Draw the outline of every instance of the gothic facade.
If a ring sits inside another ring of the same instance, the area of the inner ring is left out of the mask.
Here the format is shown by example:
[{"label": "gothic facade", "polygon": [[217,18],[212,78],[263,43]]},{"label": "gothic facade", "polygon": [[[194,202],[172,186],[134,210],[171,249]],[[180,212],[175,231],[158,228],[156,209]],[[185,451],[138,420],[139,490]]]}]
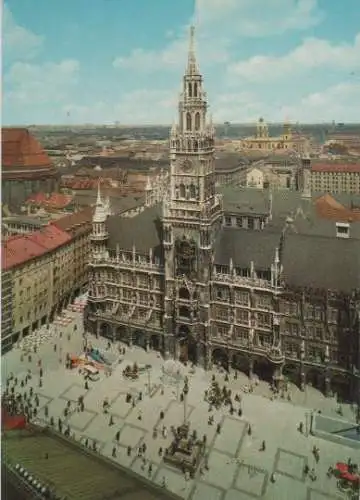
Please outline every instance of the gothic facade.
[{"label": "gothic facade", "polygon": [[[180,97],[178,123],[172,127],[170,135],[170,171],[166,189],[140,213],[131,219],[108,215],[99,195],[97,201],[91,238],[92,252],[89,268],[89,298],[85,318],[86,328],[96,334],[159,350],[166,356],[201,364],[209,369],[213,363],[221,363],[278,383],[287,377],[304,387],[309,382],[329,393],[336,392],[347,397],[358,390],[360,359],[359,304],[359,265],[358,256],[360,233],[354,225],[350,239],[334,237],[321,222],[314,219],[309,189],[308,162],[304,160],[300,174],[301,192],[273,193],[261,190],[226,187],[221,193],[215,189],[214,148],[214,128],[207,114],[207,98],[195,56],[192,30],[188,62],[183,79],[183,90]],[[347,242],[349,259],[340,276],[334,272],[332,258]],[[329,246],[329,258],[324,259],[324,240]]]}]

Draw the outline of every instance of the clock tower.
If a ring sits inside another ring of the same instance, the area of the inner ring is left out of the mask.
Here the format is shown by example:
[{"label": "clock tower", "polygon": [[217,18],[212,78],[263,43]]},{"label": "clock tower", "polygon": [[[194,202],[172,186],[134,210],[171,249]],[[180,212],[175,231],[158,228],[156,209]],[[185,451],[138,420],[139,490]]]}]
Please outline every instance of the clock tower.
[{"label": "clock tower", "polygon": [[164,344],[165,352],[180,359],[206,363],[207,354],[206,346],[209,335],[210,286],[213,244],[222,221],[222,205],[220,196],[215,193],[215,170],[214,127],[211,120],[207,118],[207,97],[203,87],[203,79],[197,64],[194,45],[194,27],[190,28],[190,42],[187,67],[184,74],[178,109],[178,123],[173,124],[170,135],[170,184],[167,198],[164,202],[163,219],[165,259],[165,301]]}]

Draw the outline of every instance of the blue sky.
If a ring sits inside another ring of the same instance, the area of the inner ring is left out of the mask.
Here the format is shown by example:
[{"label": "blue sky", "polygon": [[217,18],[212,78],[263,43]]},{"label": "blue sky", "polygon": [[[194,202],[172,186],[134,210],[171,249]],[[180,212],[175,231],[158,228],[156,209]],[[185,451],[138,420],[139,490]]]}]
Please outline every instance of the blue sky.
[{"label": "blue sky", "polygon": [[360,0],[220,0],[6,0],[3,12],[3,124],[78,124],[82,123],[169,124],[176,118],[177,99],[186,62],[189,24],[195,23],[198,58],[215,122],[252,122],[262,115],[269,121],[318,122],[329,121],[360,122]]}]

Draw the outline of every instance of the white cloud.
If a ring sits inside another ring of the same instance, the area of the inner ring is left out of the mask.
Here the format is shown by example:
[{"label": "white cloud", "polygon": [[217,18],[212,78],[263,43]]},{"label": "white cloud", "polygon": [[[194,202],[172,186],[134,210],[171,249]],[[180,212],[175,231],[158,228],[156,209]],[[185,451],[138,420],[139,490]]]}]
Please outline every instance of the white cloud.
[{"label": "white cloud", "polygon": [[[228,51],[230,44],[230,39],[235,40],[242,36],[262,36],[277,35],[290,30],[306,29],[318,23],[320,19],[316,0],[196,0],[194,13],[190,22],[195,23],[197,28],[197,39],[199,43],[199,60],[203,66],[227,62],[229,56]],[[116,58],[113,63],[114,67],[146,72],[156,71],[163,69],[179,68],[185,59],[188,42],[188,26],[184,26],[180,33],[162,50],[154,51],[138,48],[134,49],[130,54]]]},{"label": "white cloud", "polygon": [[270,121],[281,122],[286,118],[293,122],[314,123],[335,121],[342,122],[359,122],[358,106],[355,104],[360,102],[360,83],[355,81],[341,83],[329,87],[320,92],[310,93],[291,102],[285,103],[281,106],[275,101],[266,101],[256,94],[249,92],[232,93],[219,95],[214,102],[215,114],[215,122],[220,123],[226,121],[237,123],[253,123],[262,115]]},{"label": "white cloud", "polygon": [[195,13],[195,19],[201,25],[207,25],[212,32],[214,29],[217,33],[220,29],[229,36],[236,36],[259,37],[273,35],[278,35],[290,30],[303,30],[318,24],[322,17],[316,0],[205,0],[196,0]]},{"label": "white cloud", "polygon": [[130,125],[141,124],[165,124],[170,122],[170,118],[176,108],[177,98],[175,90],[167,91],[161,90],[139,89],[124,94],[120,100],[111,103],[102,101],[98,101],[90,106],[82,106],[75,104],[68,104],[63,106],[63,111],[68,114],[71,121],[75,123],[99,123],[99,115],[103,123],[114,123],[116,120],[122,124]]},{"label": "white cloud", "polygon": [[4,4],[2,13],[3,29],[2,35],[3,39],[3,50],[4,58],[10,61],[30,59],[35,56],[42,45],[44,40],[42,36],[37,35],[29,30],[17,24],[11,12],[6,4]]},{"label": "white cloud", "polygon": [[292,117],[298,121],[303,122],[309,121],[316,122],[330,122],[334,120],[338,122],[359,122],[360,82],[344,82],[329,87],[320,92],[312,93],[300,99],[298,103],[294,105],[285,106],[281,109],[281,113]]},{"label": "white cloud", "polygon": [[79,61],[69,59],[56,63],[33,64],[22,62],[18,62],[13,64],[4,79],[5,95],[6,101],[15,106],[42,103],[50,103],[59,102],[67,97],[68,90],[78,82],[79,70]]},{"label": "white cloud", "polygon": [[321,68],[325,68],[346,69],[350,71],[360,68],[360,33],[356,36],[353,44],[345,43],[337,45],[325,40],[314,38],[305,39],[303,43],[287,54],[279,57],[258,55],[247,60],[231,64],[228,68],[229,74],[234,77],[237,83],[239,76],[253,82],[272,81],[287,78],[287,77]]},{"label": "white cloud", "polygon": [[[186,63],[186,56],[188,48],[188,29],[183,29],[184,33],[179,37],[173,40],[163,49],[159,51],[152,51],[139,48],[133,49],[129,55],[116,58],[113,62],[114,67],[147,73],[167,69],[173,69],[178,70],[185,67]],[[206,38],[200,33],[197,39],[201,39],[197,52],[202,68],[209,64],[215,64],[226,61],[228,56],[226,51],[219,41],[212,38]]]}]

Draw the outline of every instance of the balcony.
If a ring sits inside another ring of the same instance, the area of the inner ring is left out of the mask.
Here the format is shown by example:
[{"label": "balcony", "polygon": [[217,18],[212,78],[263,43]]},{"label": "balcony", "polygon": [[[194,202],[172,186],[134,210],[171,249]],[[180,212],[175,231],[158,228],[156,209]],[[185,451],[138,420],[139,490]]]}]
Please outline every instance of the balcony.
[{"label": "balcony", "polygon": [[271,363],[279,365],[284,363],[285,359],[285,355],[279,350],[281,349],[274,348],[270,348],[267,352],[266,356]]}]

